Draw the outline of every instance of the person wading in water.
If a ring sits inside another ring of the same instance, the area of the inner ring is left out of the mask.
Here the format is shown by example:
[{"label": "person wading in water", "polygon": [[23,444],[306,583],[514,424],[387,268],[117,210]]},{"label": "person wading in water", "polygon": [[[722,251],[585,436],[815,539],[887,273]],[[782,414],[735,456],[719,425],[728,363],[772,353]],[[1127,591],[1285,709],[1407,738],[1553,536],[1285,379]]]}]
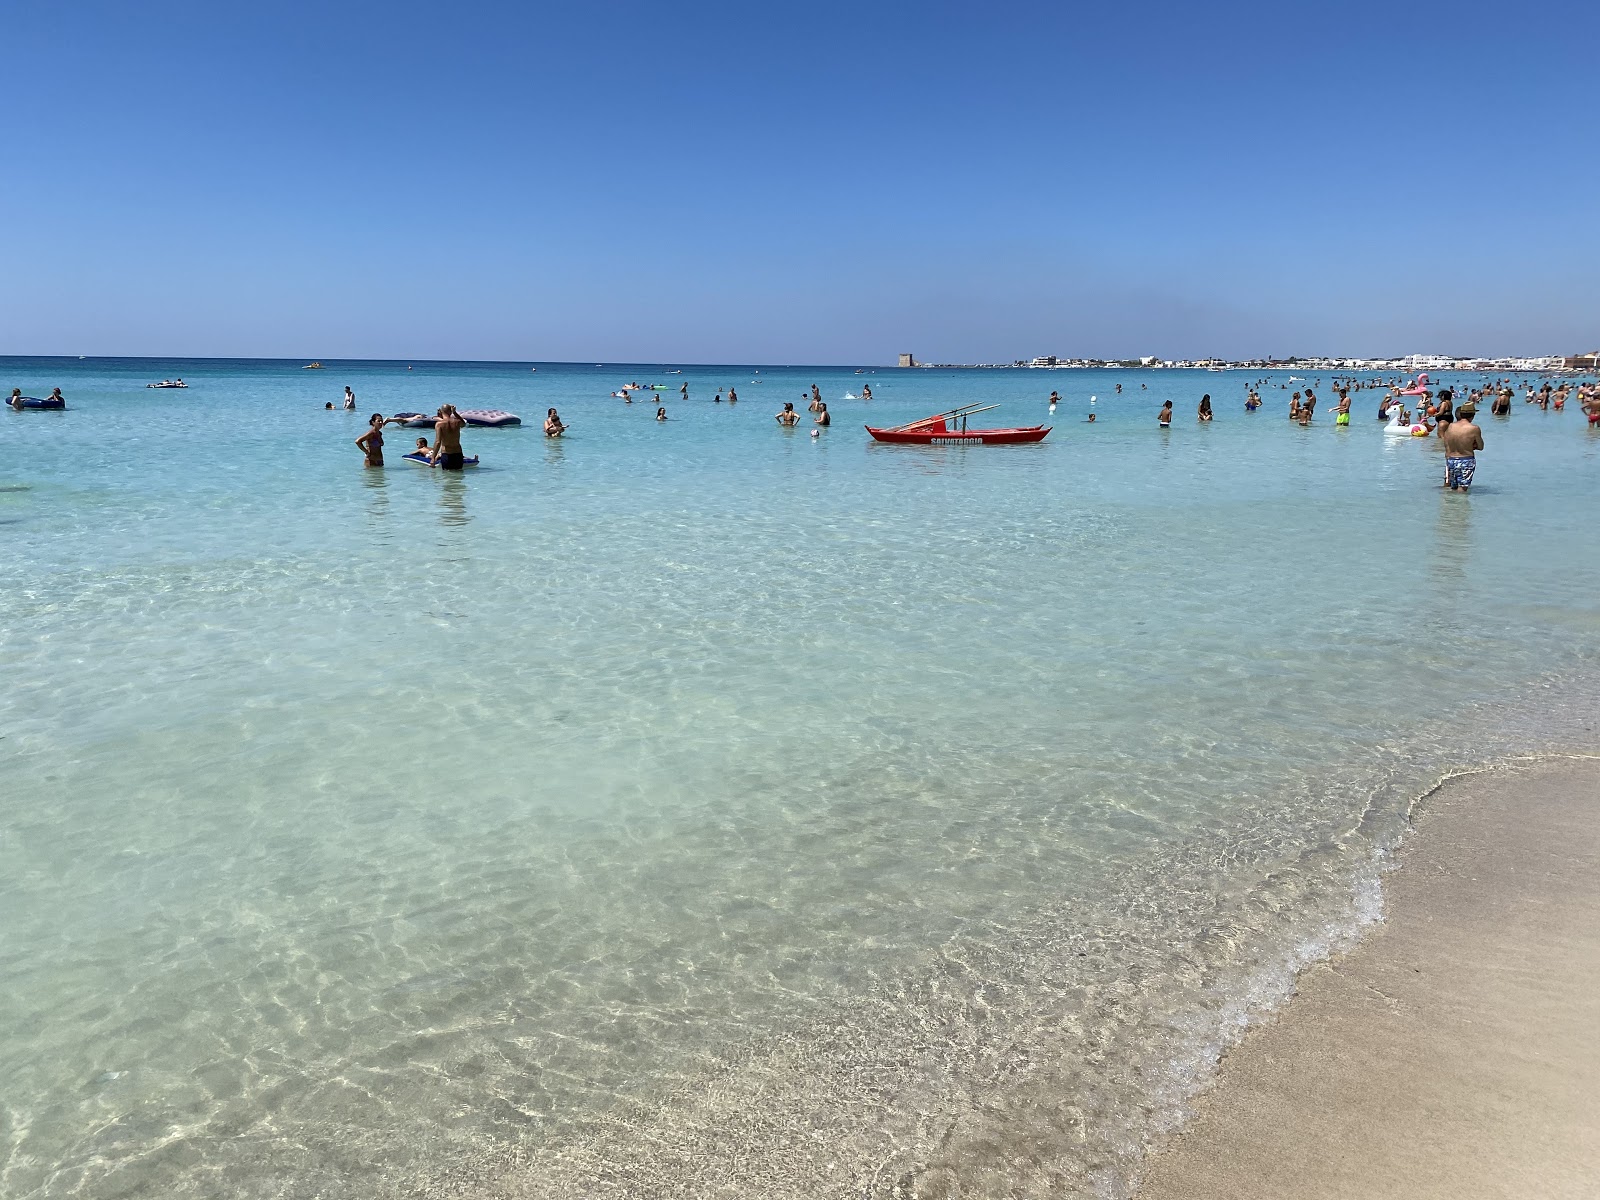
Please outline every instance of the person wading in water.
[{"label": "person wading in water", "polygon": [[464,456],[461,444],[461,433],[466,424],[453,405],[446,404],[439,409],[435,427],[436,437],[430,461],[445,470],[458,471],[464,468]]}]

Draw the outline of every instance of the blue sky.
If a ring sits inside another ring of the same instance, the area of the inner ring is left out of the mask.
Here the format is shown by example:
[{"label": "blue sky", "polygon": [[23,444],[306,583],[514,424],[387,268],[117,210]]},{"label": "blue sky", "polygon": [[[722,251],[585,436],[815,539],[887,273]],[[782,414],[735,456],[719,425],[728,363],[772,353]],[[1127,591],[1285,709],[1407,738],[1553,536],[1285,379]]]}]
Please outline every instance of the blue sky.
[{"label": "blue sky", "polygon": [[902,349],[936,361],[994,361],[1048,352],[1089,356],[1573,352],[1600,346],[1600,101],[1595,90],[1600,5],[1352,4],[1331,5],[631,4],[31,4],[0,0],[9,84],[0,115],[0,352],[645,361],[886,362]]}]

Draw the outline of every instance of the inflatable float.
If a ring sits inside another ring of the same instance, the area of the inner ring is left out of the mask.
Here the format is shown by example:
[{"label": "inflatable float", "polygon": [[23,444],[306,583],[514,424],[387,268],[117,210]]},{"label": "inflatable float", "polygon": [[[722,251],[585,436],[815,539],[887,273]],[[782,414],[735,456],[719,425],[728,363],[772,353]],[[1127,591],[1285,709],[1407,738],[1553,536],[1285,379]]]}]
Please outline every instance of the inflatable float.
[{"label": "inflatable float", "polygon": [[1425,423],[1409,422],[1401,422],[1402,409],[1396,408],[1393,415],[1384,427],[1384,434],[1396,436],[1427,437],[1432,431]]},{"label": "inflatable float", "polygon": [[496,427],[519,426],[522,422],[520,416],[503,410],[457,410],[468,426],[479,427]]},{"label": "inflatable float", "polygon": [[[417,465],[428,467],[437,467],[438,464],[430,461],[430,455],[419,451],[404,454],[402,458]],[[468,456],[463,459],[463,467],[473,467],[479,465],[479,456]]]},{"label": "inflatable float", "polygon": [[67,407],[64,400],[53,397],[44,398],[24,396],[19,398],[20,404],[15,400],[8,400],[7,404],[15,409],[22,410],[63,410]]},{"label": "inflatable float", "polygon": [[[520,416],[501,410],[457,410],[467,425],[477,427],[496,427],[517,426],[522,423]],[[404,428],[434,428],[439,418],[434,415],[420,413],[402,412],[393,415],[392,419],[398,421]]]},{"label": "inflatable float", "polygon": [[1430,387],[1429,374],[1425,372],[1418,375],[1410,387],[1400,390],[1399,394],[1403,396],[1418,396],[1426,394]]}]

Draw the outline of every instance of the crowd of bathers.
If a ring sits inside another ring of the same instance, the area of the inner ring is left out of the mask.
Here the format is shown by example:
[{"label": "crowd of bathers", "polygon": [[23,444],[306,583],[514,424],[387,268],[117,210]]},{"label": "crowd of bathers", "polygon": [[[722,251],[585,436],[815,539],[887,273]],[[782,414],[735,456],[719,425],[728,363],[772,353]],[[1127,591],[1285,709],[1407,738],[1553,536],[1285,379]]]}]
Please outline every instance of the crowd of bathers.
[{"label": "crowd of bathers", "polygon": [[[1453,387],[1432,388],[1425,373],[1413,381],[1394,379],[1333,379],[1332,391],[1338,398],[1335,411],[1337,424],[1349,424],[1350,393],[1365,390],[1382,390],[1386,393],[1378,408],[1378,420],[1423,424],[1430,433],[1442,423],[1448,426],[1454,412],[1475,412],[1486,406],[1492,416],[1510,416],[1520,385],[1524,404],[1547,410],[1563,411],[1569,399],[1575,399],[1591,424],[1600,425],[1600,383],[1544,380],[1537,386],[1528,380],[1516,384],[1509,376],[1472,388],[1458,401]],[[1311,424],[1318,403],[1314,388],[1307,387],[1290,395],[1289,419],[1301,424]],[[1255,412],[1262,406],[1261,386],[1270,386],[1270,381],[1260,378],[1246,387],[1245,410]],[[1209,418],[1209,396],[1201,401],[1201,421]],[[1278,383],[1279,390],[1288,390],[1289,383]]]}]

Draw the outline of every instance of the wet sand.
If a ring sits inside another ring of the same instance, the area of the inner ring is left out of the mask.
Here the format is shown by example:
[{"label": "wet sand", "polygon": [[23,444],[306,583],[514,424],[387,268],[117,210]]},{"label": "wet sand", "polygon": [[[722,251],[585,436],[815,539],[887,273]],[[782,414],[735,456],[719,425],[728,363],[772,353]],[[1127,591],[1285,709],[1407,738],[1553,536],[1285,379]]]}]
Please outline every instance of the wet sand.
[{"label": "wet sand", "polygon": [[1591,1198],[1600,1195],[1600,761],[1571,759],[1513,766],[1450,781],[1419,804],[1398,871],[1386,877],[1387,919],[1351,953],[1303,974],[1295,997],[1278,1016],[1228,1055],[1215,1085],[1197,1101],[1194,1119],[1149,1165],[1138,1200],[1433,1197]]}]

